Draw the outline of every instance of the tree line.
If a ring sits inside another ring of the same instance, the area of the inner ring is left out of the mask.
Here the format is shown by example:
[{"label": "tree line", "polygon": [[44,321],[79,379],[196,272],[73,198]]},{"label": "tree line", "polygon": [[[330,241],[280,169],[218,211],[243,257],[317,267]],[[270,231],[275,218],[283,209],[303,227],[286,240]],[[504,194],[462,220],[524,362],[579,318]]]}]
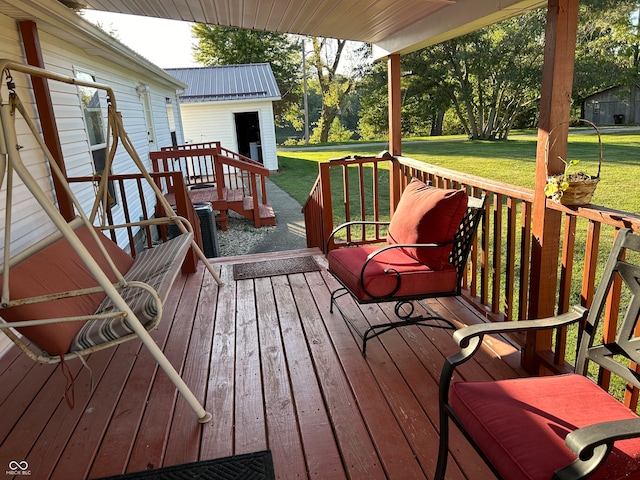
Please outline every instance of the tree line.
[{"label": "tree line", "polygon": [[[546,9],[542,8],[472,33],[401,56],[402,136],[432,136],[461,133],[472,139],[498,140],[507,138],[513,128],[536,127],[543,61]],[[298,36],[200,24],[192,27],[197,43],[194,47],[194,58],[204,65],[216,65],[270,62],[283,99],[275,105],[276,124],[280,143],[303,142],[305,112],[303,106],[304,85],[302,56],[305,55],[308,119],[311,129],[310,144],[358,139],[382,139],[388,136],[387,65],[385,61],[371,62],[370,45],[361,45],[350,49],[347,41],[313,37],[304,39]],[[612,86],[632,86],[638,83],[640,51],[639,13],[640,3],[634,0],[587,0],[580,4],[574,79],[572,116],[580,118],[582,98],[590,94]]]}]

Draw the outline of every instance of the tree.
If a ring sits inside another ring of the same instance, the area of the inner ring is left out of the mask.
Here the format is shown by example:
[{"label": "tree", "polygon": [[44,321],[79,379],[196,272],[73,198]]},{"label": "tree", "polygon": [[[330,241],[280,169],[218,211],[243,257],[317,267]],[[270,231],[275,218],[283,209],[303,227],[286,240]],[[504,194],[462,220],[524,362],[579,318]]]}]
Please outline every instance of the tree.
[{"label": "tree", "polygon": [[[544,18],[541,11],[527,14],[461,37],[402,56],[402,130],[404,135],[438,135],[443,133],[445,113],[452,110],[458,120],[461,130],[473,139],[496,139],[505,138],[518,115],[524,107],[538,98],[541,73],[543,48]],[[373,67],[377,78],[373,82],[369,77],[360,85],[367,92],[366,98],[375,100],[363,100],[363,120],[381,129],[383,114],[379,106],[387,104],[380,99],[387,82],[376,70],[383,70],[384,65],[380,64]]]},{"label": "tree", "polygon": [[[299,74],[299,66],[301,62],[301,52],[299,43],[295,41],[293,37],[284,34],[202,24],[195,24],[192,31],[199,41],[194,48],[194,58],[199,62],[205,65],[225,65],[259,63],[270,63],[277,83],[281,93],[282,101],[273,105],[277,123],[282,124],[291,113],[291,109],[297,109],[301,98],[301,90]],[[294,116],[298,115],[297,111]]]},{"label": "tree", "polygon": [[[620,85],[634,86],[638,83],[640,72],[640,59],[639,6],[637,0],[588,0],[585,4],[581,4],[577,37],[576,59],[573,94],[574,105],[579,106],[584,97],[605,88]],[[630,118],[626,120],[633,123],[639,119]],[[635,94],[635,89],[630,88],[631,96]],[[635,114],[634,109],[630,109],[631,115]],[[632,97],[631,104],[636,103]]]},{"label": "tree", "polygon": [[[334,120],[352,89],[354,85],[354,79],[337,73],[342,54],[347,42],[346,40],[336,40],[332,41],[325,38],[311,37],[312,50],[309,62],[316,73],[322,98],[321,116],[317,126],[319,133],[319,141],[323,143],[328,141],[331,128]],[[336,48],[330,48],[331,44]]]},{"label": "tree", "polygon": [[541,77],[545,20],[542,11],[538,10],[444,43],[433,48],[431,54],[447,66],[449,71],[444,88],[467,135],[473,139],[499,139],[506,138],[517,116],[525,105],[538,100]]},{"label": "tree", "polygon": [[[443,127],[441,120],[447,111],[447,119],[454,113],[462,130],[472,139],[505,139],[515,122],[521,122],[521,126],[535,126],[541,82],[545,21],[543,8],[470,34],[402,56],[402,130],[404,135],[440,134]],[[575,116],[578,112],[583,97],[596,91],[615,85],[637,85],[640,77],[640,14],[638,0],[585,0],[581,3],[577,39],[573,95]],[[380,62],[372,66],[369,73],[358,86],[362,107],[360,133],[365,137],[387,132],[386,64]],[[632,94],[637,90],[629,88]]]}]

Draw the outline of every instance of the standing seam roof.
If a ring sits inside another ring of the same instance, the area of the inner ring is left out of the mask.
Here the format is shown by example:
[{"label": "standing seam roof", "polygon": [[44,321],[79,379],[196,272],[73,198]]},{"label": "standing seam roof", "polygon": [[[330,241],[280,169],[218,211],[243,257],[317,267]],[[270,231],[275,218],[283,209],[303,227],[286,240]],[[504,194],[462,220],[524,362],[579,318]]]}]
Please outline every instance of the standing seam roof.
[{"label": "standing seam roof", "polygon": [[279,100],[281,95],[269,63],[261,63],[259,64],[231,65],[204,67],[166,69],[167,73],[188,85],[185,91],[181,96],[181,101],[185,103],[196,102],[256,99],[264,99]]}]

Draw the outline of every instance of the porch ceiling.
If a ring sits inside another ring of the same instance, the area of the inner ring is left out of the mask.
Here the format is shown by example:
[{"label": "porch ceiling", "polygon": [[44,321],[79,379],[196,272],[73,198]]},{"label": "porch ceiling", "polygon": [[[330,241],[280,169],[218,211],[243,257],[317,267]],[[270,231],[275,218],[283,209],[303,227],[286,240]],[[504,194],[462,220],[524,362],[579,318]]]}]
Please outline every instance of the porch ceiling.
[{"label": "porch ceiling", "polygon": [[73,2],[97,10],[260,30],[361,41],[374,44],[375,55],[379,57],[392,53],[405,53],[467,33],[535,8],[546,5],[545,0],[404,0],[399,2],[395,0],[236,0],[232,2],[225,0],[148,0],[136,2],[121,0],[82,0]]}]

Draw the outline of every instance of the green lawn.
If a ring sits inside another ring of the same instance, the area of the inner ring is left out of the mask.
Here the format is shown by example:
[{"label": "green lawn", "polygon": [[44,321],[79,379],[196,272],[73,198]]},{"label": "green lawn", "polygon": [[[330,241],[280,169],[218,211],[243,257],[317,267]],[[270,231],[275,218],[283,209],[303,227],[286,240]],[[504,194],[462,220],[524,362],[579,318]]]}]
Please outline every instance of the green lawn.
[{"label": "green lawn", "polygon": [[[454,140],[428,140],[420,142],[408,142],[403,145],[403,155],[451,169],[532,189],[534,185],[536,136],[517,136],[505,142]],[[601,181],[594,197],[593,203],[621,210],[640,213],[640,183],[637,179],[640,175],[640,130],[627,133],[602,134],[603,150],[603,163],[601,173]],[[270,178],[303,205],[318,174],[317,163],[351,154],[366,155],[377,155],[385,146],[361,146],[351,144],[346,146],[336,146],[326,150],[300,149],[289,151],[284,149],[278,152],[280,171]],[[571,134],[569,140],[568,159],[580,159],[580,168],[593,175],[597,172],[598,147],[596,134]]]}]

